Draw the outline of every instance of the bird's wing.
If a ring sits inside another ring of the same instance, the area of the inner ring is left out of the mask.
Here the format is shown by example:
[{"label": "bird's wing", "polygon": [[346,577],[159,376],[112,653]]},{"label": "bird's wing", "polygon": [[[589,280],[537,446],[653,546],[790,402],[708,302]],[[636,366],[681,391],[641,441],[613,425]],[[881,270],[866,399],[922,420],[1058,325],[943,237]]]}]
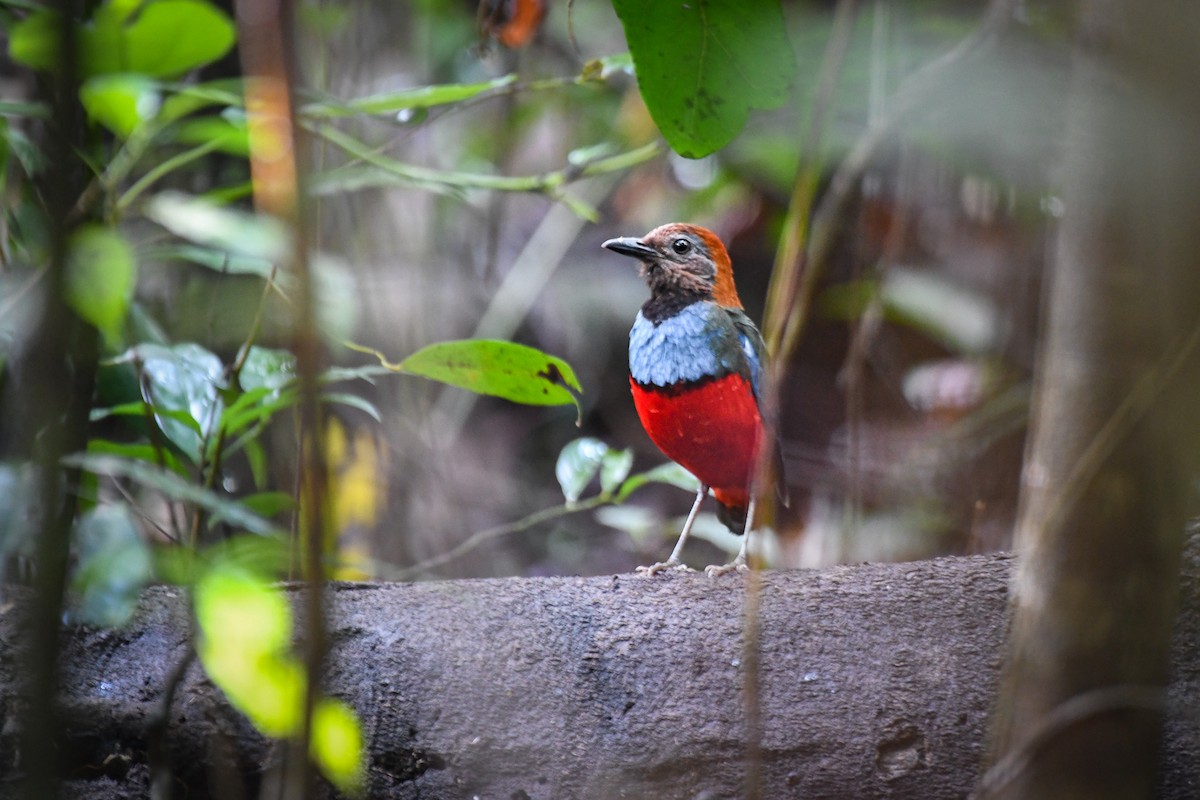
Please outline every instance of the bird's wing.
[{"label": "bird's wing", "polygon": [[[741,350],[745,358],[746,368],[755,398],[761,409],[762,401],[763,377],[767,361],[765,344],[758,329],[745,313],[738,309],[726,309],[736,331]],[[773,458],[776,470],[776,491],[783,505],[790,506],[790,499],[786,481],[784,461],[782,455],[782,442],[777,432],[773,449]]]},{"label": "bird's wing", "polygon": [[766,354],[764,341],[758,329],[745,313],[738,309],[726,309],[736,331],[741,352],[745,359],[746,373],[751,383],[756,400],[761,404],[761,397],[763,378],[766,362]]}]

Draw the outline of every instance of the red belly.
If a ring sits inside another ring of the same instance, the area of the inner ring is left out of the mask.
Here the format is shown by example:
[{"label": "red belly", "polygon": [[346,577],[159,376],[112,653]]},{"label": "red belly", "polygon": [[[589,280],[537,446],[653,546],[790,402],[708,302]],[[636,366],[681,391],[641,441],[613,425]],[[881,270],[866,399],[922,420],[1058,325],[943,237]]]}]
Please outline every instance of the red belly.
[{"label": "red belly", "polygon": [[647,434],[667,456],[682,465],[713,490],[719,500],[727,505],[744,506],[763,434],[758,406],[748,381],[736,372],[719,379],[703,381],[688,387],[644,388],[631,379],[631,388],[636,408]]}]

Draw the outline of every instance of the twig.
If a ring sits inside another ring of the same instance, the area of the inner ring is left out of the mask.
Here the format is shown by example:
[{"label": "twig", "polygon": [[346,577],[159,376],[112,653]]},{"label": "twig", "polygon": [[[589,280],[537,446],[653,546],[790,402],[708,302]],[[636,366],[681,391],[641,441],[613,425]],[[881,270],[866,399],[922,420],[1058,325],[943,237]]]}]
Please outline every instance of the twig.
[{"label": "twig", "polygon": [[[538,174],[523,176],[492,175],[439,170],[408,164],[383,154],[387,146],[371,148],[331,124],[304,126],[359,161],[365,162],[399,179],[418,185],[440,186],[461,189],[478,189],[517,192],[541,193],[563,203],[568,199],[559,192],[565,185],[581,179],[625,170],[649,160],[660,154],[663,148],[661,142],[655,141],[629,151],[597,159],[581,166],[569,165],[560,169]],[[349,174],[355,162],[325,172],[326,179]],[[319,179],[313,191],[321,194]]]},{"label": "twig", "polygon": [[593,509],[614,502],[614,495],[606,492],[572,504],[552,507],[532,514],[518,521],[497,526],[477,532],[450,550],[388,576],[395,580],[409,580],[421,574],[450,562],[473,550],[487,541],[506,535],[523,531],[545,522],[581,511]]}]

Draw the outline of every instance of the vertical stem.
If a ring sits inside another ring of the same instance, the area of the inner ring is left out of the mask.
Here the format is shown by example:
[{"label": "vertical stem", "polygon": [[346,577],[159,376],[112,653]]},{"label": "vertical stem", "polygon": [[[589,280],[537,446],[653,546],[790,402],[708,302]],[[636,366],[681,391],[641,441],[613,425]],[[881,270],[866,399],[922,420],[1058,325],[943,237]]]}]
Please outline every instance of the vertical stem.
[{"label": "vertical stem", "polygon": [[26,360],[29,375],[24,390],[29,418],[21,423],[29,432],[27,446],[37,465],[36,506],[40,528],[36,545],[36,593],[29,612],[24,668],[28,681],[28,699],[21,721],[25,797],[54,797],[60,768],[59,741],[61,721],[57,701],[59,639],[75,498],[72,488],[76,474],[64,474],[60,462],[64,454],[83,448],[86,441],[88,409],[93,392],[98,348],[96,331],[79,320],[64,302],[72,223],[68,220],[75,199],[82,189],[82,167],[76,156],[84,126],[78,98],[78,59],[75,23],[80,13],[76,0],[63,0],[56,5],[60,24],[57,33],[59,56],[58,72],[47,79],[52,116],[48,124],[48,166],[44,179],[50,248],[40,307]]},{"label": "vertical stem", "polygon": [[768,352],[772,353],[780,366],[777,377],[781,385],[784,379],[783,365],[788,354],[782,349],[784,332],[793,316],[807,317],[807,301],[798,305],[806,274],[805,251],[808,241],[810,215],[822,164],[821,150],[826,118],[833,104],[835,89],[840,78],[857,16],[857,0],[839,0],[835,12],[835,18],[818,77],[816,94],[800,149],[799,163],[768,292],[763,330]]},{"label": "vertical stem", "polygon": [[247,77],[246,94],[249,119],[251,168],[256,209],[285,221],[293,238],[290,265],[297,284],[297,307],[292,344],[300,386],[299,415],[299,441],[300,531],[305,572],[303,649],[307,680],[301,729],[290,750],[282,787],[284,797],[309,798],[315,789],[314,772],[309,754],[313,709],[318,697],[327,645],[324,614],[324,576],[328,475],[322,436],[319,377],[326,359],[318,328],[315,283],[308,257],[309,240],[301,182],[302,144],[294,116],[293,91],[297,72],[293,44],[294,7],[288,0],[249,0],[238,4],[239,38],[244,71]]}]

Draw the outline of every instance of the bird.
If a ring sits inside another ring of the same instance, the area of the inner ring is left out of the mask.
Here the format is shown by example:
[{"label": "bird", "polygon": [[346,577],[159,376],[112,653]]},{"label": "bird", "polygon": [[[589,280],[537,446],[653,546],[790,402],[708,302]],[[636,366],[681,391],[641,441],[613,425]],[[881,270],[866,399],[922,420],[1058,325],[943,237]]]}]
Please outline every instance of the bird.
[{"label": "bird", "polygon": [[604,249],[640,260],[640,272],[651,293],[636,315],[629,339],[629,381],[636,411],[649,437],[665,455],[691,472],[699,480],[700,488],[669,559],[636,570],[649,576],[668,570],[689,570],[680,557],[702,503],[710,489],[718,505],[718,518],[742,539],[738,555],[726,565],[709,565],[704,571],[711,577],[747,569],[747,550],[753,524],[755,472],[765,437],[762,406],[767,356],[762,336],[744,310],[736,289],[730,257],[720,238],[710,230],[693,224],[671,223],[655,228],[642,237],[618,237],[603,242]]}]

